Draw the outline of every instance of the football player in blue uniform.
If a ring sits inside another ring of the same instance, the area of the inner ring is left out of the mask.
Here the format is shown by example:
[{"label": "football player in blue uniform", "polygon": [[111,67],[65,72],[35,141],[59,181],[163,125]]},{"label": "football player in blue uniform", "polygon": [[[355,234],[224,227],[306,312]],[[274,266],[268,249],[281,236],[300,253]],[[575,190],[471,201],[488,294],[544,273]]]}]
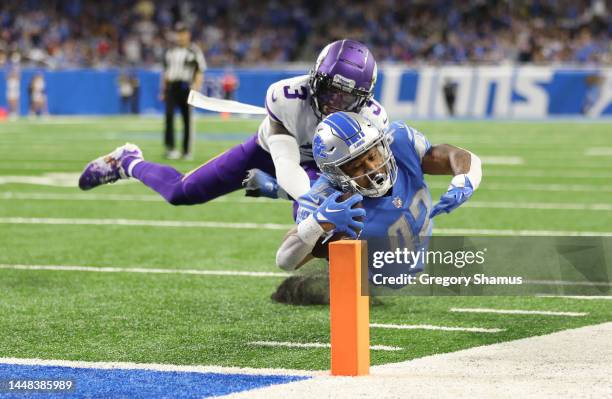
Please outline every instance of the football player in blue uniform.
[{"label": "football player in blue uniform", "polygon": [[[385,132],[376,127],[367,119],[355,113],[336,112],[323,120],[317,127],[313,142],[313,152],[315,160],[322,173],[309,192],[300,198],[296,226],[287,235],[277,252],[276,261],[278,266],[288,271],[295,270],[316,255],[315,245],[323,245],[338,234],[352,238],[397,237],[406,243],[413,243],[431,235],[432,218],[443,212],[451,212],[471,197],[480,184],[482,174],[480,158],[468,151],[448,144],[431,145],[424,135],[402,122],[393,122]],[[425,174],[446,175],[454,176],[447,191],[434,207],[425,179]],[[346,193],[353,193],[342,201],[340,197],[347,197]]]}]

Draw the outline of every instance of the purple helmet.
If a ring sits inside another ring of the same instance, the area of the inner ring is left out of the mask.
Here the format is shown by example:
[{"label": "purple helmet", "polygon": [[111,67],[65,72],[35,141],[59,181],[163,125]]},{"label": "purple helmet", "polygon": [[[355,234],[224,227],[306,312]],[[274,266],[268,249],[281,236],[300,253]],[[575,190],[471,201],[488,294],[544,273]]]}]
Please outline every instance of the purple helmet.
[{"label": "purple helmet", "polygon": [[314,68],[310,73],[310,79],[309,83],[312,105],[316,115],[320,118],[337,111],[358,112],[372,96],[377,77],[377,67],[376,62],[372,54],[364,44],[353,40],[345,39],[328,44],[320,53]]}]

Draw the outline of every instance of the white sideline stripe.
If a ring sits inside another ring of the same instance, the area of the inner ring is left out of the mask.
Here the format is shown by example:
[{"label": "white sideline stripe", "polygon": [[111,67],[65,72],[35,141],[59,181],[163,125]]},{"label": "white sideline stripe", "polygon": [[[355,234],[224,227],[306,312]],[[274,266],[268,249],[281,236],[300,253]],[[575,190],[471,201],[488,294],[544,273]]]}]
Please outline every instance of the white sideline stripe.
[{"label": "white sideline stripe", "polygon": [[[5,192],[0,194],[0,200],[49,200],[72,201],[127,201],[160,202],[165,201],[158,195],[128,195],[120,194],[114,195],[71,194],[28,192],[23,193],[17,192]],[[501,202],[469,201],[463,206],[469,208],[502,209],[530,209],[553,210],[579,210],[602,211],[612,211],[612,204],[600,203],[589,204],[583,203],[541,203]],[[220,197],[211,202],[236,203],[262,203],[280,205],[287,205],[287,202],[283,200],[276,200],[265,198],[236,198]]]},{"label": "white sideline stripe", "polygon": [[[307,349],[312,348],[331,348],[331,344],[327,343],[320,343],[318,342],[306,343],[286,342],[272,341],[254,341],[249,343],[250,345],[272,347],[278,347],[301,348]],[[379,345],[373,345],[369,347],[371,350],[390,351],[400,351],[404,349],[400,347],[391,346]]]},{"label": "white sideline stripe", "polygon": [[273,368],[250,368],[197,365],[182,365],[147,363],[117,362],[95,362],[79,361],[30,358],[8,358],[0,358],[0,364],[42,366],[55,366],[76,368],[97,369],[122,369],[145,370],[168,372],[220,373],[229,374],[268,375],[284,375],[313,376],[325,374],[327,372],[317,371],[300,370]]},{"label": "white sideline stripe", "polygon": [[588,296],[568,295],[550,295],[544,294],[542,295],[537,295],[538,297],[549,298],[560,298],[569,299],[590,300],[612,300],[612,296],[600,296],[596,295],[592,296]]},{"label": "white sideline stripe", "polygon": [[520,165],[524,164],[524,158],[517,156],[481,156],[482,163],[489,165]]},{"label": "white sideline stripe", "polygon": [[202,221],[153,220],[121,219],[87,219],[49,218],[32,218],[10,217],[4,217],[0,219],[0,224],[38,224],[61,225],[101,225],[124,226],[140,226],[163,227],[185,227],[208,228],[254,229],[277,230],[287,230],[293,227],[293,225],[268,223],[242,223],[224,222]]},{"label": "white sideline stripe", "polygon": [[445,326],[423,325],[384,324],[377,323],[370,324],[370,328],[394,329],[417,330],[429,330],[452,331],[471,332],[492,333],[496,333],[506,331],[506,329],[494,328],[465,327],[451,327]]},{"label": "white sideline stripe", "polygon": [[610,376],[612,372],[612,361],[610,363],[612,322],[599,325],[561,331],[555,333],[471,348],[455,352],[432,355],[403,362],[372,366],[369,375],[356,378],[348,377],[323,376],[291,383],[266,387],[227,395],[223,399],[276,399],[351,398],[395,399],[400,398],[426,399],[535,398],[550,398],[569,397],[573,398],[610,397]]},{"label": "white sideline stripe", "polygon": [[25,270],[69,271],[108,273],[133,273],[156,274],[175,274],[198,275],[223,276],[263,277],[287,277],[291,275],[286,273],[268,272],[252,272],[242,271],[220,270],[181,269],[140,268],[118,267],[73,266],[71,265],[33,265],[11,264],[0,264],[0,269]]},{"label": "white sideline stripe", "polygon": [[452,308],[448,310],[451,312],[470,313],[485,313],[508,314],[533,315],[563,316],[577,317],[589,315],[587,312],[570,312],[548,311],[529,310],[507,309],[474,308]]},{"label": "white sideline stripe", "polygon": [[612,148],[606,148],[600,147],[602,148],[589,148],[585,151],[585,155],[588,156],[612,156]]},{"label": "white sideline stripe", "polygon": [[[40,218],[10,217],[0,217],[0,224],[37,224],[60,225],[96,225],[129,226],[168,227],[222,228],[239,229],[287,230],[295,226],[290,224],[256,223],[245,223],[202,221],[154,220],[116,219]],[[433,231],[437,235],[486,235],[509,236],[587,236],[612,237],[612,232],[580,231],[542,230],[515,230],[493,229],[471,229],[449,228],[440,228]]]}]

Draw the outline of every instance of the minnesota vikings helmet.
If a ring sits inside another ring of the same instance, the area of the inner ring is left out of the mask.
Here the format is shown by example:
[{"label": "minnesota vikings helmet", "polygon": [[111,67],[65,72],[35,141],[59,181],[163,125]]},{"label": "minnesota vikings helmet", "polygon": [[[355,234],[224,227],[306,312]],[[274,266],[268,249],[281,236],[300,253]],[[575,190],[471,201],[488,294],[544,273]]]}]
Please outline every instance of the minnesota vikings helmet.
[{"label": "minnesota vikings helmet", "polygon": [[321,118],[334,112],[339,111],[358,112],[372,96],[377,77],[377,67],[376,62],[372,54],[364,44],[353,40],[345,39],[328,44],[320,53],[314,68],[310,72],[310,78],[309,83],[312,107],[317,117]]},{"label": "minnesota vikings helmet", "polygon": [[[344,192],[358,192],[367,197],[381,197],[394,185],[398,174],[396,162],[390,148],[387,135],[376,127],[367,119],[356,113],[342,112],[334,112],[318,124],[313,141],[313,155],[319,169],[337,186]],[[370,151],[372,148],[376,148],[380,154],[381,163],[377,168],[358,176],[350,176],[342,170],[342,166]],[[365,177],[368,183],[366,187],[357,183]]]}]

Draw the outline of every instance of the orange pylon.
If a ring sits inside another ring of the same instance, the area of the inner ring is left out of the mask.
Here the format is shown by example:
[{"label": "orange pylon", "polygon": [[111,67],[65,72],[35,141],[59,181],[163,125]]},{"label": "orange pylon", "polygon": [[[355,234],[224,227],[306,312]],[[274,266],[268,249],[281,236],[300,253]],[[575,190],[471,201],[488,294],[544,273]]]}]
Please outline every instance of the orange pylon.
[{"label": "orange pylon", "polygon": [[363,255],[367,252],[365,242],[352,240],[341,240],[330,244],[329,250],[330,300],[331,356],[331,374],[339,376],[351,376],[368,375],[370,363],[369,332],[369,296],[362,295],[362,280],[368,278],[362,275],[362,265],[365,261]]}]

